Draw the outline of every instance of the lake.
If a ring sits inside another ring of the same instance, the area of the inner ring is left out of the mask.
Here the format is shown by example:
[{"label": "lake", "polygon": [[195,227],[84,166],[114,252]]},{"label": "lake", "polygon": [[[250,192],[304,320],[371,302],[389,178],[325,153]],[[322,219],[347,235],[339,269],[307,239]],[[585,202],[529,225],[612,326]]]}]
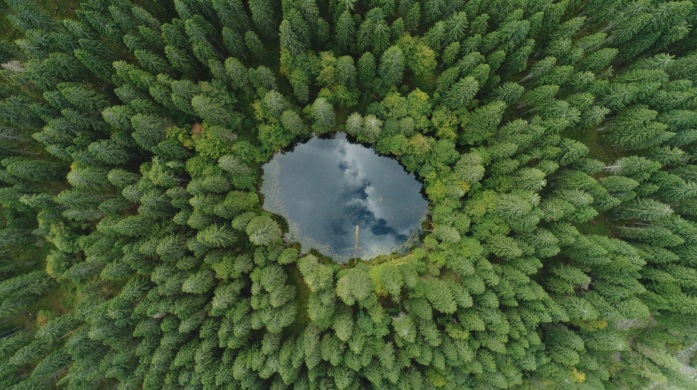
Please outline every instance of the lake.
[{"label": "lake", "polygon": [[[371,149],[348,141],[345,134],[339,132],[334,139],[313,138],[306,143],[297,145],[292,151],[277,154],[271,161],[263,166],[264,176],[261,192],[265,195],[263,209],[285,217],[289,225],[288,239],[300,242],[304,253],[314,248],[340,264],[356,256],[366,260],[382,254],[404,251],[417,240],[420,230],[420,225],[427,212],[427,202],[421,195],[422,185],[394,159],[378,155]],[[356,251],[356,230],[358,230],[358,246]]]}]

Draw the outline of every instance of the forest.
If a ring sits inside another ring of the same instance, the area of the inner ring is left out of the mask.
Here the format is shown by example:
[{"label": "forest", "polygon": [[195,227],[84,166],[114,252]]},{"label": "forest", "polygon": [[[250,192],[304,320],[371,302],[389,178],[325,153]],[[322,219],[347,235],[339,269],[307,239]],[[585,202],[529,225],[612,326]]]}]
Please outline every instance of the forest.
[{"label": "forest", "polygon": [[[697,389],[697,0],[0,0],[0,389]],[[286,238],[288,221],[263,209],[261,166],[276,154],[316,135],[329,137],[339,132],[397,161],[422,183],[429,207],[420,242],[405,253],[339,264]]]}]

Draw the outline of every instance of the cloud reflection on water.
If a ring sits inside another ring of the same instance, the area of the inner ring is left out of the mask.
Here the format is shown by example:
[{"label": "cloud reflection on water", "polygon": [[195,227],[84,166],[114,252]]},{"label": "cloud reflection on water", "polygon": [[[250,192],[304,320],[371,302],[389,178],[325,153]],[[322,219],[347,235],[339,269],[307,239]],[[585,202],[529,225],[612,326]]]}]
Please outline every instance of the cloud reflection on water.
[{"label": "cloud reflection on water", "polygon": [[368,259],[383,253],[389,253],[405,241],[411,232],[419,229],[420,220],[425,216],[427,203],[420,194],[421,185],[412,174],[406,173],[396,160],[379,156],[370,149],[348,142],[344,134],[339,133],[335,139],[312,139],[306,143],[298,146],[291,152],[277,155],[272,161],[264,166],[265,175],[262,191],[265,197],[264,208],[285,217],[291,226],[291,236],[300,242],[304,251],[314,248],[338,261],[344,261],[353,256],[355,226],[359,225],[360,235],[359,243],[361,257]]}]

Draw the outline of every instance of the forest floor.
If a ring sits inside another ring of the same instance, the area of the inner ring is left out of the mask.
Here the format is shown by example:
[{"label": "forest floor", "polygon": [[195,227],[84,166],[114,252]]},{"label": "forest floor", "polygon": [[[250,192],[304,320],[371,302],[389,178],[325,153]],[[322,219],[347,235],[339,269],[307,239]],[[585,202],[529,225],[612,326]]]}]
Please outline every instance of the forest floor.
[{"label": "forest floor", "polygon": [[289,273],[290,281],[296,288],[296,298],[298,313],[295,320],[287,330],[290,334],[297,336],[304,330],[309,322],[309,319],[307,311],[309,297],[311,293],[302,276],[298,268],[299,267],[291,267],[291,272]]},{"label": "forest floor", "polygon": [[[598,132],[597,127],[593,127],[582,132],[564,132],[562,135],[576,140],[586,145],[589,149],[588,157],[601,161],[607,165],[611,164],[625,155],[622,152],[615,150],[607,144],[603,143],[600,132]],[[581,233],[607,236],[612,237],[615,235],[611,232],[612,222],[605,217],[602,213],[589,222],[578,224],[577,228]]]},{"label": "forest floor", "polygon": [[584,130],[582,133],[576,132],[572,134],[567,132],[562,134],[564,136],[575,139],[587,146],[590,150],[588,157],[599,160],[607,164],[611,164],[619,158],[623,157],[623,153],[619,152],[608,145],[603,143],[600,133],[596,127]]},{"label": "forest floor", "polygon": [[583,234],[598,235],[610,237],[615,237],[611,230],[612,225],[611,221],[606,218],[602,213],[592,220],[588,222],[577,225],[578,231]]},{"label": "forest floor", "polygon": [[[35,3],[39,5],[47,12],[48,16],[61,19],[73,16],[75,12],[79,7],[80,1],[78,0],[34,0]],[[14,27],[5,17],[0,17],[0,41],[6,41],[10,42],[20,37],[20,34]],[[4,8],[0,4],[0,14],[4,13]]]},{"label": "forest floor", "polygon": [[[26,309],[7,320],[12,326],[20,327],[26,329],[35,328],[38,324],[37,319],[42,311],[51,312],[57,314],[62,314],[68,312],[76,296],[74,291],[68,291],[71,287],[63,285],[59,285],[53,282],[48,291],[29,305]],[[48,256],[53,246],[46,243],[38,238],[37,243],[33,243],[27,246],[13,247],[9,249],[12,253],[10,257],[13,261],[14,268],[23,269],[27,269],[39,266],[45,269],[45,264],[42,260],[42,264],[36,264],[36,259],[44,259]]]}]

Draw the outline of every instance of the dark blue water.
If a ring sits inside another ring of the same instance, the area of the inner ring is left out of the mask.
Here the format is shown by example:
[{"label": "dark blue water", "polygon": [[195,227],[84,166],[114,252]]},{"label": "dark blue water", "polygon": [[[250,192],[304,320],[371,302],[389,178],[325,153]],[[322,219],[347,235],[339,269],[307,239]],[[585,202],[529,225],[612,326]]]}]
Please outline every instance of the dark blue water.
[{"label": "dark blue water", "polygon": [[421,222],[426,215],[427,203],[421,195],[421,184],[394,159],[380,156],[370,149],[347,141],[344,133],[339,133],[335,139],[322,139],[314,138],[304,144],[296,146],[292,152],[277,155],[268,163],[264,165],[264,178],[262,189],[264,196],[264,209],[285,217],[290,226],[289,239],[300,242],[305,253],[313,248],[340,263],[354,257],[356,229],[358,225],[358,258],[369,259],[378,255],[402,250],[412,243],[419,232]]}]

